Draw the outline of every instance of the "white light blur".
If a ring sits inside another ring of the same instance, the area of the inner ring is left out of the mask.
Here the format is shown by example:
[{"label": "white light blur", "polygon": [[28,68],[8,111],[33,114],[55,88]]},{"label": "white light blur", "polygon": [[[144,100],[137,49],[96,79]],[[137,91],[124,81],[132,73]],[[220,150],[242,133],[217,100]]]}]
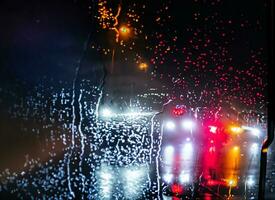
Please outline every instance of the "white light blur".
[{"label": "white light blur", "polygon": [[258,144],[257,143],[253,143],[250,147],[250,152],[253,154],[257,154],[259,150]]},{"label": "white light blur", "polygon": [[172,200],[174,198],[172,197],[163,195],[163,197],[162,195],[163,200]]},{"label": "white light blur", "polygon": [[111,173],[105,172],[101,172],[100,178],[104,181],[109,182],[112,178],[112,177]]},{"label": "white light blur", "polygon": [[103,165],[100,171],[99,172],[99,180],[100,186],[99,184],[100,194],[101,196],[106,199],[110,199],[110,198],[112,194],[113,182],[114,176],[113,178],[112,170],[108,167],[104,165]]},{"label": "white light blur", "polygon": [[260,130],[256,128],[253,128],[251,131],[252,134],[256,136],[259,136],[260,134]]},{"label": "white light blur", "polygon": [[112,117],[112,113],[113,114],[111,110],[108,108],[103,108],[101,112],[101,116],[107,118]]},{"label": "white light blur", "polygon": [[248,176],[248,180],[247,178],[246,183],[248,187],[252,187],[255,183],[255,181],[251,175],[249,178]]},{"label": "white light blur", "polygon": [[137,197],[141,194],[143,190],[146,186],[146,183],[148,171],[146,167],[144,166],[139,166],[138,168],[134,167],[126,168],[124,169],[122,174],[124,182],[123,183],[123,188],[125,196],[129,197],[129,199],[137,199]]},{"label": "white light blur", "polygon": [[183,147],[182,152],[182,158],[186,161],[191,160],[193,155],[193,146],[191,142],[186,143]]},{"label": "white light blur", "polygon": [[117,114],[117,116],[125,117],[134,118],[145,116],[149,116],[154,114],[153,112],[149,112],[137,111],[128,111],[130,112],[120,113],[122,114]]},{"label": "white light blur", "polygon": [[164,174],[163,178],[166,183],[171,183],[173,179],[173,174],[169,173],[165,173],[167,174]]},{"label": "white light blur", "polygon": [[259,129],[254,127],[242,126],[243,129],[250,131],[251,134],[255,136],[259,137],[261,132],[260,131]]},{"label": "white light blur", "polygon": [[209,130],[210,132],[215,134],[217,131],[217,127],[215,126],[207,126],[211,129]]},{"label": "white light blur", "polygon": [[172,146],[167,146],[164,150],[164,160],[166,164],[171,165],[173,164],[174,151],[174,147]]},{"label": "white light blur", "polygon": [[190,174],[183,171],[182,171],[179,177],[179,181],[182,183],[186,183],[190,182]]},{"label": "white light blur", "polygon": [[182,122],[182,127],[187,130],[192,130],[193,129],[195,125],[193,121],[191,120],[185,120],[183,121]]},{"label": "white light blur", "polygon": [[109,108],[106,107],[102,109],[100,113],[100,116],[104,118],[121,118],[132,119],[136,119],[140,117],[144,117],[149,116],[156,114],[153,112],[145,112],[137,110],[130,110],[126,112],[118,113],[116,113]]},{"label": "white light blur", "polygon": [[175,123],[172,121],[167,121],[169,122],[166,122],[165,126],[168,130],[172,130],[171,131],[175,129],[176,127]]},{"label": "white light blur", "polygon": [[132,179],[130,180],[137,180],[143,175],[143,171],[142,170],[134,169],[135,170],[131,169],[126,169],[124,173],[124,175],[127,179],[130,178]]}]

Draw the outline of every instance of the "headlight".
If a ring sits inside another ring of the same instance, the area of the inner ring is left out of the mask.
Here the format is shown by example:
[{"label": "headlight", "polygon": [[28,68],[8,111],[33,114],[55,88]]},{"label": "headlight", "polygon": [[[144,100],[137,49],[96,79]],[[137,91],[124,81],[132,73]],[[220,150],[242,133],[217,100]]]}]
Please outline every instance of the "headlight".
[{"label": "headlight", "polygon": [[168,121],[168,123],[167,121],[165,125],[166,129],[171,130],[171,131],[175,129],[176,127],[175,123],[172,121]]},{"label": "headlight", "polygon": [[184,120],[183,122],[182,120],[181,126],[182,124],[182,128],[184,128],[186,130],[190,130],[191,132],[192,128],[193,130],[195,125],[194,122],[191,120]]},{"label": "headlight", "polygon": [[100,113],[101,116],[105,118],[107,118],[112,117],[113,113],[112,112],[109,108],[103,108],[101,112]]}]

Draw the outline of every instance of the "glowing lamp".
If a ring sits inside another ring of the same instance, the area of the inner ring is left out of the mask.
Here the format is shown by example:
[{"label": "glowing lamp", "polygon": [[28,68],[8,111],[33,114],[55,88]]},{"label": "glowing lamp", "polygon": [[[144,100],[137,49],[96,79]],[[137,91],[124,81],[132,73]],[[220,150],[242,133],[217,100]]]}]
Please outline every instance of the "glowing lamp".
[{"label": "glowing lamp", "polygon": [[130,29],[126,26],[121,26],[119,29],[119,33],[122,35],[126,36],[130,33]]},{"label": "glowing lamp", "polygon": [[148,69],[148,64],[143,62],[144,63],[140,63],[138,66],[140,70],[145,71]]}]

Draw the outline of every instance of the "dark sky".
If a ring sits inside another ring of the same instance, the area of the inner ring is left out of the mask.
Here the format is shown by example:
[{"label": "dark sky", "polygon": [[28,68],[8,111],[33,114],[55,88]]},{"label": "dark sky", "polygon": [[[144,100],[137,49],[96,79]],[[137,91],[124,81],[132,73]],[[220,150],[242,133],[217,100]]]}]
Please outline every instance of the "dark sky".
[{"label": "dark sky", "polygon": [[[70,0],[48,1],[11,1],[1,1],[1,17],[0,21],[1,29],[1,59],[2,65],[12,73],[27,79],[31,79],[45,75],[52,76],[63,77],[72,73],[74,63],[80,57],[83,44],[86,39],[89,32],[98,27],[94,18],[94,8],[89,10],[89,6],[96,6],[92,1],[81,0],[75,1]],[[222,1],[222,4],[217,1],[193,1],[189,0],[187,1],[154,1],[137,1],[141,5],[146,5],[145,13],[141,14],[140,10],[136,8],[136,12],[141,16],[142,23],[145,26],[144,31],[149,35],[158,31],[164,33],[167,37],[176,29],[179,33],[184,31],[187,26],[193,27],[213,26],[213,25],[201,23],[200,21],[194,23],[194,13],[199,12],[201,15],[210,16],[217,13],[225,19],[228,18],[235,22],[248,19],[253,23],[263,17],[264,12],[263,1]],[[245,49],[262,42],[264,37],[263,36],[248,30],[239,34],[239,40],[246,38],[247,42],[253,41],[249,46],[245,46],[243,42],[236,41],[238,47],[233,46],[234,50],[233,53],[239,54]],[[158,15],[166,19],[166,15],[170,15],[174,18],[166,24],[165,27],[157,26],[154,20]],[[134,1],[123,1],[123,9],[132,7]],[[166,4],[170,5],[168,10],[157,14]],[[157,42],[153,40],[148,43],[153,44]],[[211,2],[217,3],[212,7]],[[230,30],[230,26],[226,27]],[[182,44],[177,45],[182,46]]]},{"label": "dark sky", "polygon": [[72,75],[76,61],[80,57],[83,44],[91,27],[89,22],[88,10],[84,0],[81,2],[67,1],[1,1],[1,17],[0,21],[1,27],[1,60],[6,71],[25,80],[38,80],[43,76],[53,77],[62,79]]},{"label": "dark sky", "polygon": [[[162,1],[113,1],[107,4],[107,8],[112,8],[114,15],[120,3],[122,8],[119,18],[118,27],[128,22],[134,32],[134,28],[138,32],[122,45],[115,42],[114,30],[102,29],[97,18],[99,17],[97,1],[74,1],[70,0],[48,1],[1,1],[0,37],[1,75],[3,79],[10,79],[11,77],[32,83],[39,82],[41,78],[72,81],[78,61],[83,58],[80,74],[87,79],[97,79],[96,72],[100,71],[103,65],[111,62],[111,51],[115,49],[116,74],[123,76],[127,79],[132,79],[131,76],[143,77],[147,80],[152,80],[163,83],[167,88],[172,88],[173,95],[180,96],[177,91],[191,91],[200,95],[208,83],[209,91],[222,96],[233,101],[241,97],[247,106],[262,102],[263,98],[256,99],[249,103],[245,96],[244,91],[251,87],[253,91],[248,95],[250,99],[255,97],[257,93],[264,96],[264,87],[266,55],[267,47],[265,5],[264,1],[259,0],[249,1],[214,0]],[[145,62],[149,64],[149,68],[145,76],[137,67],[138,62]],[[138,16],[139,21],[135,22],[127,15],[131,12]],[[88,49],[83,57],[83,49],[89,34]],[[234,90],[237,95],[235,99],[227,92]],[[224,89],[226,91],[217,91],[216,87]],[[174,82],[179,79],[184,79],[184,81]]]}]

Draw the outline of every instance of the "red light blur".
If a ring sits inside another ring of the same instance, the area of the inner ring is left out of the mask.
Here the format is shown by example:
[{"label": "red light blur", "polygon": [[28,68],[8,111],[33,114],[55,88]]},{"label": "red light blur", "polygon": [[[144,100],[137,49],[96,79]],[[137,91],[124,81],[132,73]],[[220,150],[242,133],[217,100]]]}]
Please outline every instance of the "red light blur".
[{"label": "red light blur", "polygon": [[184,114],[185,114],[185,109],[180,107],[175,107],[174,109],[173,107],[172,113],[173,115],[180,116]]},{"label": "red light blur", "polygon": [[220,163],[219,158],[221,155],[222,150],[225,144],[227,144],[229,139],[228,134],[227,135],[224,128],[224,123],[220,121],[209,121],[211,120],[204,122],[204,147],[202,153],[203,169],[203,176],[205,180],[206,178],[206,184],[210,186],[221,185],[225,185],[225,182],[220,180],[222,179],[217,175],[220,174],[222,169],[219,163]]},{"label": "red light blur", "polygon": [[177,184],[173,184],[171,187],[172,192],[175,194],[182,194],[183,192],[183,187],[181,185]]},{"label": "red light blur", "polygon": [[217,185],[223,186],[227,186],[227,183],[225,181],[219,180],[214,180],[210,179],[207,181],[207,185],[210,186],[219,186]]}]

